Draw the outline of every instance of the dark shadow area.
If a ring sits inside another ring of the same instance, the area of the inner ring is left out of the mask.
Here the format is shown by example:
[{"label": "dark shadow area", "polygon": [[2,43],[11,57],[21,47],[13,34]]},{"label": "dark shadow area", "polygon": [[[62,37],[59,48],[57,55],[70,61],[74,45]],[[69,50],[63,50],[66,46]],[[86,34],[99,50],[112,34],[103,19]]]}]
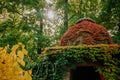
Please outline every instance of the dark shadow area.
[{"label": "dark shadow area", "polygon": [[75,69],[71,69],[71,73],[70,71],[71,74],[70,77],[71,75],[70,80],[101,80],[98,72],[95,71],[97,70],[93,67],[89,66],[90,67],[78,67]]}]

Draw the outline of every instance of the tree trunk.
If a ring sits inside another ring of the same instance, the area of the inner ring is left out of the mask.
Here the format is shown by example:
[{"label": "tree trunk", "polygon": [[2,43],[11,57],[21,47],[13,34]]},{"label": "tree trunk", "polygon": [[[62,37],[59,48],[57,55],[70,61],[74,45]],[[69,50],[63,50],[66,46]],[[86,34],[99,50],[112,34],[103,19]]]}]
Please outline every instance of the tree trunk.
[{"label": "tree trunk", "polygon": [[[40,35],[40,37],[43,33],[43,15],[41,14],[39,21],[39,28],[40,26],[39,30],[40,28],[38,35]],[[40,54],[41,54],[42,51],[40,45],[42,45],[42,42],[40,41],[38,41],[37,46],[37,53]],[[43,12],[43,9],[38,11],[41,13]]]},{"label": "tree trunk", "polygon": [[68,25],[68,0],[65,0],[64,9],[64,26],[67,31]]}]

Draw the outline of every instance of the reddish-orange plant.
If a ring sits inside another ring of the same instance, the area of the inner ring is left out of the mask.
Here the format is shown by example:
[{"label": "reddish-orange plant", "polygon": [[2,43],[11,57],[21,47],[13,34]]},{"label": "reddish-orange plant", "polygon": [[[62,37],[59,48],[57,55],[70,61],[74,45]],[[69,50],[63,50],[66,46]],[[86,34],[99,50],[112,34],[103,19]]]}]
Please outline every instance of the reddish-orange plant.
[{"label": "reddish-orange plant", "polygon": [[70,27],[66,32],[61,38],[60,43],[61,46],[72,45],[86,44],[90,45],[88,44],[94,44],[92,45],[99,44],[111,44],[113,43],[111,38],[109,34],[105,28],[98,24],[97,24],[94,22],[90,20],[86,19],[83,20]]}]

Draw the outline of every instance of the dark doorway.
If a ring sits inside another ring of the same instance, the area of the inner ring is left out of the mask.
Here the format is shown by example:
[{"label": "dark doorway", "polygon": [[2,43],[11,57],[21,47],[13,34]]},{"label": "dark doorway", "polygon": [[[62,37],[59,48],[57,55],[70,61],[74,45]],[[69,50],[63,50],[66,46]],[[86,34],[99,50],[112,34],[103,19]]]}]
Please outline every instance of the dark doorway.
[{"label": "dark doorway", "polygon": [[89,66],[90,67],[78,67],[75,69],[71,69],[71,71],[70,80],[101,80],[98,72],[94,71],[97,70],[93,67]]}]

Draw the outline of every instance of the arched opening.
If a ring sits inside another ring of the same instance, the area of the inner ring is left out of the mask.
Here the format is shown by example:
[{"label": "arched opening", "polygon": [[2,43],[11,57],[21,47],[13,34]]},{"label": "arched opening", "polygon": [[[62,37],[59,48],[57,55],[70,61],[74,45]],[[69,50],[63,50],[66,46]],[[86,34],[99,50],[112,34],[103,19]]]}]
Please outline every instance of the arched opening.
[{"label": "arched opening", "polygon": [[95,71],[97,70],[92,66],[88,66],[84,67],[83,66],[81,67],[76,67],[75,69],[71,69],[70,74],[70,80],[101,80],[100,77],[99,73]]}]

